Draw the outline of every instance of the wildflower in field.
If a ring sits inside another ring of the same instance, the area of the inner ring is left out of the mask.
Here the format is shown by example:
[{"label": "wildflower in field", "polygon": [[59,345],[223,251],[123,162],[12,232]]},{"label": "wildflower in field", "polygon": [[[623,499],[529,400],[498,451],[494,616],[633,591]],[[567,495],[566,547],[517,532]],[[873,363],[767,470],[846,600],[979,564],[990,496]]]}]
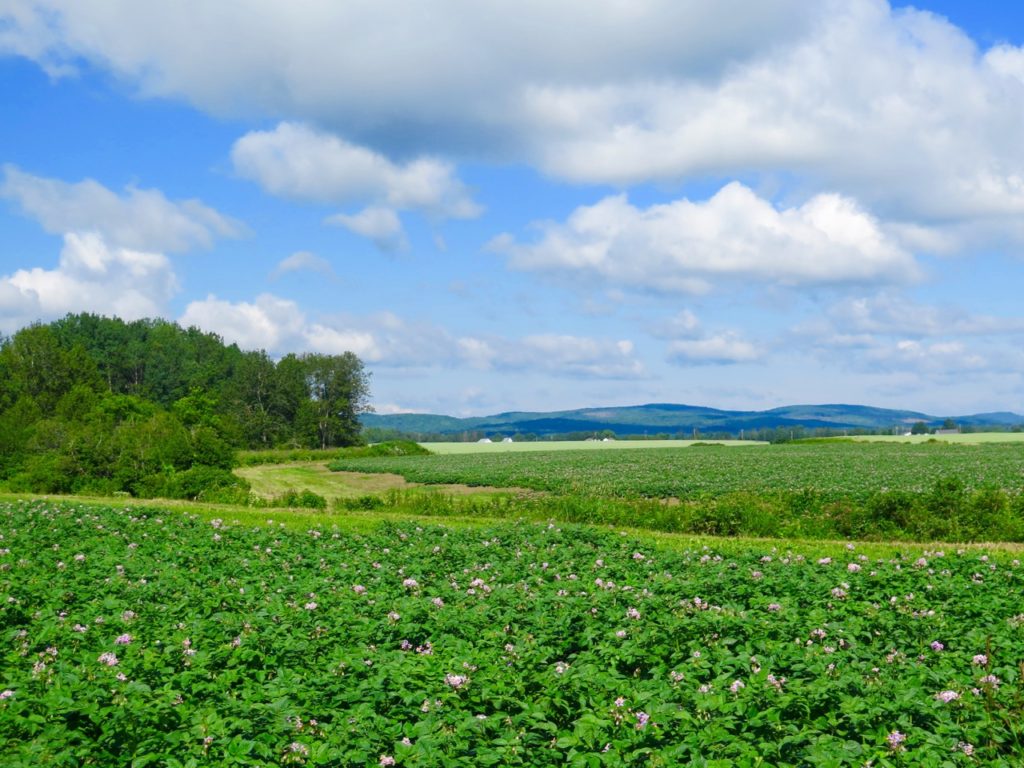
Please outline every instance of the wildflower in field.
[{"label": "wildflower in field", "polygon": [[114,645],[130,645],[133,641],[133,635],[125,633],[118,636],[114,641]]},{"label": "wildflower in field", "polygon": [[976,654],[972,659],[972,664],[980,666],[986,666],[988,663],[988,659],[987,655],[983,654]]},{"label": "wildflower in field", "polygon": [[358,595],[364,594],[367,590],[365,586],[358,584],[352,586],[352,590]]},{"label": "wildflower in field", "polygon": [[468,676],[450,673],[445,676],[444,682],[449,686],[455,690],[462,688],[468,683],[469,679]]},{"label": "wildflower in field", "polygon": [[626,617],[633,620],[638,620],[641,618],[641,614],[637,608],[633,607],[627,608]]},{"label": "wildflower in field", "polygon": [[786,677],[777,677],[773,674],[769,673],[767,676],[767,682],[774,687],[777,691],[781,691],[786,681]]},{"label": "wildflower in field", "polygon": [[669,673],[670,679],[675,683],[681,682],[684,678],[683,674],[674,670]]},{"label": "wildflower in field", "polygon": [[635,726],[637,729],[641,729],[645,728],[649,721],[650,716],[646,713],[642,711],[637,711],[636,714],[637,721]]},{"label": "wildflower in field", "polygon": [[627,632],[624,630],[618,630],[615,632],[615,636],[619,639],[625,639],[627,636]]},{"label": "wildflower in field", "polygon": [[378,764],[383,767],[396,765],[395,758],[389,755],[382,754],[379,758]]},{"label": "wildflower in field", "polygon": [[285,759],[287,761],[293,761],[300,762],[309,755],[309,748],[300,742],[292,742],[286,750]]},{"label": "wildflower in field", "polygon": [[896,731],[890,732],[886,738],[890,750],[895,751],[902,751],[904,748],[903,744],[906,740],[906,735],[897,730]]},{"label": "wildflower in field", "polygon": [[831,557],[824,557],[822,558],[821,558],[817,561],[819,565],[829,565],[833,562]]},{"label": "wildflower in field", "polygon": [[949,703],[960,698],[960,694],[953,690],[945,690],[936,694],[935,697],[938,701],[945,703]]},{"label": "wildflower in field", "polygon": [[996,690],[1000,685],[1001,681],[998,677],[992,674],[990,674],[983,677],[979,680],[979,684],[989,687]]},{"label": "wildflower in field", "polygon": [[402,583],[403,587],[409,589],[413,589],[418,587],[419,585],[416,579],[412,578],[405,578]]},{"label": "wildflower in field", "polygon": [[88,629],[88,627],[77,623],[72,627],[73,631],[80,633],[85,633]]},{"label": "wildflower in field", "polygon": [[851,573],[856,573],[861,571],[861,566],[856,563],[852,562],[847,565],[847,571]]},{"label": "wildflower in field", "polygon": [[938,641],[933,641],[930,645],[931,649],[936,652],[941,652],[944,648],[944,644]]},{"label": "wildflower in field", "polygon": [[614,706],[620,708],[625,706],[626,700],[625,698],[620,696],[614,700]]},{"label": "wildflower in field", "polygon": [[137,613],[131,610],[125,610],[121,615],[121,619],[126,622],[134,619],[137,617]]},{"label": "wildflower in field", "polygon": [[568,670],[569,666],[566,662],[557,662],[555,665],[555,671],[557,675],[562,675]]},{"label": "wildflower in field", "polygon": [[768,612],[777,612],[781,610],[782,606],[777,603],[770,603],[767,607]]},{"label": "wildflower in field", "polygon": [[645,556],[642,553],[638,552],[634,552],[632,556],[632,559],[636,561],[641,561],[645,560]]},{"label": "wildflower in field", "polygon": [[756,581],[763,579],[764,575],[761,571],[755,570],[751,572],[751,578]]},{"label": "wildflower in field", "polygon": [[735,694],[746,687],[742,680],[736,679],[730,686],[730,691]]},{"label": "wildflower in field", "polygon": [[114,666],[118,665],[119,661],[116,655],[110,652],[105,652],[98,657],[98,662],[107,666]]},{"label": "wildflower in field", "polygon": [[442,598],[436,597],[431,600],[431,602],[434,606],[439,608],[444,607],[445,604]]},{"label": "wildflower in field", "polygon": [[973,755],[974,751],[974,747],[972,744],[965,742],[961,741],[956,745],[956,750],[961,752],[966,755],[969,756]]},{"label": "wildflower in field", "polygon": [[14,695],[14,691],[10,689],[7,689],[0,692],[0,700],[4,700],[12,698]]}]

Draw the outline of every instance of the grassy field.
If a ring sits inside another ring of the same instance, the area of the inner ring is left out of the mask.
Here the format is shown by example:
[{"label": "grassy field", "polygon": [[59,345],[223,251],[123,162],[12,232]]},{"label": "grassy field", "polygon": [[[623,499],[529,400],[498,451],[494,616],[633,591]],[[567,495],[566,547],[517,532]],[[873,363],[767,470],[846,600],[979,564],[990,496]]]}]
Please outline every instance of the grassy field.
[{"label": "grassy field", "polygon": [[509,453],[563,451],[595,451],[646,450],[658,448],[686,448],[698,443],[703,445],[710,443],[726,446],[740,447],[765,444],[757,441],[730,440],[726,441],[678,440],[591,440],[589,441],[545,441],[504,443],[500,442],[487,443],[471,442],[440,442],[420,443],[423,447],[436,454],[447,455]]},{"label": "grassy field", "polygon": [[837,499],[863,499],[884,488],[924,493],[940,480],[956,477],[967,489],[993,487],[1018,492],[1024,485],[1024,447],[1015,443],[959,445],[947,443],[902,444],[839,442],[831,443],[762,445],[735,450],[717,446],[621,451],[556,451],[494,454],[480,453],[336,460],[330,468],[351,472],[389,472],[419,483],[444,483],[527,488],[554,493],[627,498],[693,499],[737,492],[811,492]]},{"label": "grassy field", "polygon": [[943,435],[888,435],[854,436],[847,439],[864,442],[884,442],[904,444],[912,444],[925,443],[932,440],[965,445],[973,445],[993,443],[1024,443],[1024,432],[990,432],[988,433],[963,433]]}]

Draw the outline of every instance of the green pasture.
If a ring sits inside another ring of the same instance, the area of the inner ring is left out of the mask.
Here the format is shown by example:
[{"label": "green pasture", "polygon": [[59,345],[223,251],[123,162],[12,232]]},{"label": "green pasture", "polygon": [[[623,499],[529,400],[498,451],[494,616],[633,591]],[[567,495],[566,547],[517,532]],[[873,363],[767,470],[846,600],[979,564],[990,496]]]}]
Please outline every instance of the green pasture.
[{"label": "green pasture", "polygon": [[979,433],[964,433],[933,435],[866,435],[843,438],[861,442],[882,442],[902,444],[917,444],[938,441],[957,444],[972,445],[995,443],[1024,443],[1024,432],[981,432]]},{"label": "green pasture", "polygon": [[511,453],[526,453],[556,451],[598,451],[645,450],[663,448],[685,448],[697,444],[711,444],[742,447],[765,444],[758,441],[744,440],[619,440],[546,441],[528,442],[494,442],[490,443],[470,442],[436,442],[420,443],[423,447],[435,454],[446,455]]},{"label": "green pasture", "polygon": [[401,475],[410,482],[431,484],[450,483],[496,487],[527,488],[548,493],[617,498],[700,499],[736,493],[806,492],[834,499],[865,499],[880,491],[928,492],[939,481],[954,479],[968,489],[996,488],[1017,493],[1024,487],[1024,447],[1017,443],[981,443],[965,445],[948,442],[899,443],[839,441],[748,446],[744,451],[714,445],[622,451],[554,450],[529,453],[474,453],[339,459],[330,463],[330,469],[361,473],[384,472]]}]

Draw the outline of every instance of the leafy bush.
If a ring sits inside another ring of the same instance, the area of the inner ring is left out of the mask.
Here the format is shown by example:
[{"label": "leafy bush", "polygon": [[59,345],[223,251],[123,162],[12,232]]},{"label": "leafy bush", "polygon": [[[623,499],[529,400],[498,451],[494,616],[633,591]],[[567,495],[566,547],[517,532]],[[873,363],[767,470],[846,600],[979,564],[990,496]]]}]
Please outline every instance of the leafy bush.
[{"label": "leafy bush", "polygon": [[339,458],[389,457],[394,456],[419,456],[432,455],[430,451],[414,441],[404,440],[394,440],[363,446],[357,446],[340,449]]}]

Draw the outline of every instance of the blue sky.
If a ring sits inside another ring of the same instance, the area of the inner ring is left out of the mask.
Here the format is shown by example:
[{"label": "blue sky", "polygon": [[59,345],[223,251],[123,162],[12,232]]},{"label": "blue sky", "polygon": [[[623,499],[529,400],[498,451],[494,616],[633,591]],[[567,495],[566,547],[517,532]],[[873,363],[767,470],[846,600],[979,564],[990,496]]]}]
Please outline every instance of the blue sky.
[{"label": "blue sky", "polygon": [[941,415],[1024,408],[1024,12],[1011,3],[923,2],[912,8],[874,0],[639,0],[629,3],[556,2],[312,3],[254,0],[249,4],[112,0],[0,0],[0,334],[72,312],[171,319],[271,353],[355,351],[371,370],[373,401],[379,412],[424,411],[464,415],[666,401],[756,410],[799,402],[849,402],[918,409]]}]

